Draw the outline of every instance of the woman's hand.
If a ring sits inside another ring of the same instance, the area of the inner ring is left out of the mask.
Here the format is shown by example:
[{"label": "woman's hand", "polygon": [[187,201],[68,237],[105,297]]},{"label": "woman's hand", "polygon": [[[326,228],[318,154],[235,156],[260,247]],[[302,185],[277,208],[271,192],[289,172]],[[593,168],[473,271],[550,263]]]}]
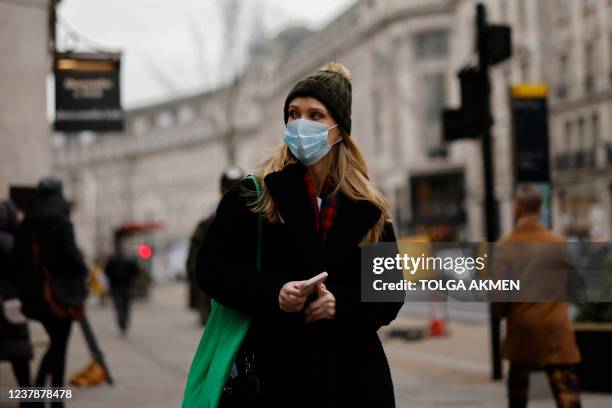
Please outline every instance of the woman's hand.
[{"label": "woman's hand", "polygon": [[306,317],[306,322],[310,322],[322,319],[334,319],[336,312],[336,300],[333,294],[328,290],[326,288],[324,284],[317,285],[318,298],[307,306],[304,310]]},{"label": "woman's hand", "polygon": [[303,281],[291,281],[284,284],[279,293],[278,301],[280,309],[285,312],[298,312],[302,310],[306,301],[306,297],[301,295],[300,286]]}]

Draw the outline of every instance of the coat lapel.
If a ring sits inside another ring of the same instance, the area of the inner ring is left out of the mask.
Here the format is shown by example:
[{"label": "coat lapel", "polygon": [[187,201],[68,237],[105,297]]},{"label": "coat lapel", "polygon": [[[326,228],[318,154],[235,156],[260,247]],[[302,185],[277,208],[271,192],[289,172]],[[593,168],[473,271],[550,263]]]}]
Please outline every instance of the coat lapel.
[{"label": "coat lapel", "polygon": [[319,251],[313,251],[320,246],[319,237],[316,230],[315,217],[307,191],[303,173],[303,167],[299,164],[290,164],[280,171],[268,174],[264,179],[266,187],[272,196],[279,211],[282,219],[297,244],[296,252],[303,266],[311,272],[319,261],[318,256]]},{"label": "coat lapel", "polygon": [[342,194],[338,198],[338,211],[334,220],[324,247],[332,247],[342,245],[346,245],[350,246],[357,245],[366,234],[381,216],[381,211],[375,205],[368,201],[362,200],[355,201]]}]

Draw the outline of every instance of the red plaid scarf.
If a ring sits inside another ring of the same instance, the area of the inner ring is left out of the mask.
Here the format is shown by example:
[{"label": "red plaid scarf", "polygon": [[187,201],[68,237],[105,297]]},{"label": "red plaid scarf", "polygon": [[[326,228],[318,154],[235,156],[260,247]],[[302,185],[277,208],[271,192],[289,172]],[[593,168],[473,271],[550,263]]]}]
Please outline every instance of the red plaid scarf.
[{"label": "red plaid scarf", "polygon": [[321,235],[321,243],[325,242],[326,239],[336,214],[337,199],[337,195],[333,193],[334,186],[333,186],[329,177],[326,177],[321,190],[321,197],[322,201],[320,210],[317,201],[317,192],[312,178],[306,168],[304,168],[304,177],[308,194],[310,198],[313,210],[314,209],[316,230]]}]

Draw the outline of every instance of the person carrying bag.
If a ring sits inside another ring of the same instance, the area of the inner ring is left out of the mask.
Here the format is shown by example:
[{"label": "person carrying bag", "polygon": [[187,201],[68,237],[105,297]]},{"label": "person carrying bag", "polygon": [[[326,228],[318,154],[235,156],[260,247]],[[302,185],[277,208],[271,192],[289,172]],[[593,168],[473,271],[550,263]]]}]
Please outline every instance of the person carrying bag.
[{"label": "person carrying bag", "polygon": [[[329,63],[297,83],[288,93],[283,109],[285,130],[278,138],[279,145],[253,171],[262,186],[256,199],[252,179],[243,179],[224,194],[197,255],[196,276],[198,284],[216,303],[214,314],[220,314],[221,305],[245,316],[212,323],[228,325],[225,331],[207,328],[200,348],[211,355],[204,365],[196,359],[189,379],[184,407],[218,407],[232,400],[241,400],[240,407],[293,408],[327,407],[336,408],[354,406],[394,408],[395,402],[391,372],[377,330],[395,319],[405,299],[400,291],[387,302],[362,302],[361,297],[361,255],[363,246],[386,242],[393,253],[397,248],[387,200],[370,181],[365,160],[351,135],[351,111],[352,89],[350,72],[343,64]],[[384,277],[390,282],[402,280],[402,270],[388,270]],[[235,379],[226,382],[233,358],[236,362]],[[263,238],[266,256],[257,255]]]},{"label": "person carrying bag", "polygon": [[[41,361],[34,385],[40,388],[48,385],[49,380],[52,387],[62,387],[64,383],[66,356],[72,321],[81,318],[84,312],[84,304],[87,294],[87,284],[88,270],[81,253],[77,246],[68,203],[63,196],[63,187],[61,181],[53,178],[44,178],[39,182],[33,202],[18,230],[15,247],[16,283],[26,316],[41,322],[49,338],[49,346]],[[56,407],[63,407],[63,402],[53,402]]]},{"label": "person carrying bag", "polygon": [[[259,396],[258,382],[254,369],[254,354],[246,350],[240,350],[251,324],[251,319],[243,313],[220,304],[212,299],[211,304],[211,313],[192,362],[185,389],[182,408],[213,408],[220,407],[224,408],[241,407],[245,400],[256,404]],[[258,219],[258,225],[257,272],[261,271],[263,217],[259,214]],[[254,175],[245,177],[253,181],[258,198],[260,193],[260,183]]]}]

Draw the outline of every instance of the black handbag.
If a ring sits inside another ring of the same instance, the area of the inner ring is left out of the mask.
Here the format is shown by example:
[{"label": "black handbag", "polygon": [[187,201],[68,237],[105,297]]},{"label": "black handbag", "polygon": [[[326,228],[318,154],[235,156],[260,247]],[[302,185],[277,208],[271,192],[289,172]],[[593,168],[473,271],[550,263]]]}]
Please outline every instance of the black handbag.
[{"label": "black handbag", "polygon": [[250,408],[261,407],[261,387],[255,364],[255,354],[253,351],[241,350],[238,355],[229,377],[224,386],[218,408]]}]

